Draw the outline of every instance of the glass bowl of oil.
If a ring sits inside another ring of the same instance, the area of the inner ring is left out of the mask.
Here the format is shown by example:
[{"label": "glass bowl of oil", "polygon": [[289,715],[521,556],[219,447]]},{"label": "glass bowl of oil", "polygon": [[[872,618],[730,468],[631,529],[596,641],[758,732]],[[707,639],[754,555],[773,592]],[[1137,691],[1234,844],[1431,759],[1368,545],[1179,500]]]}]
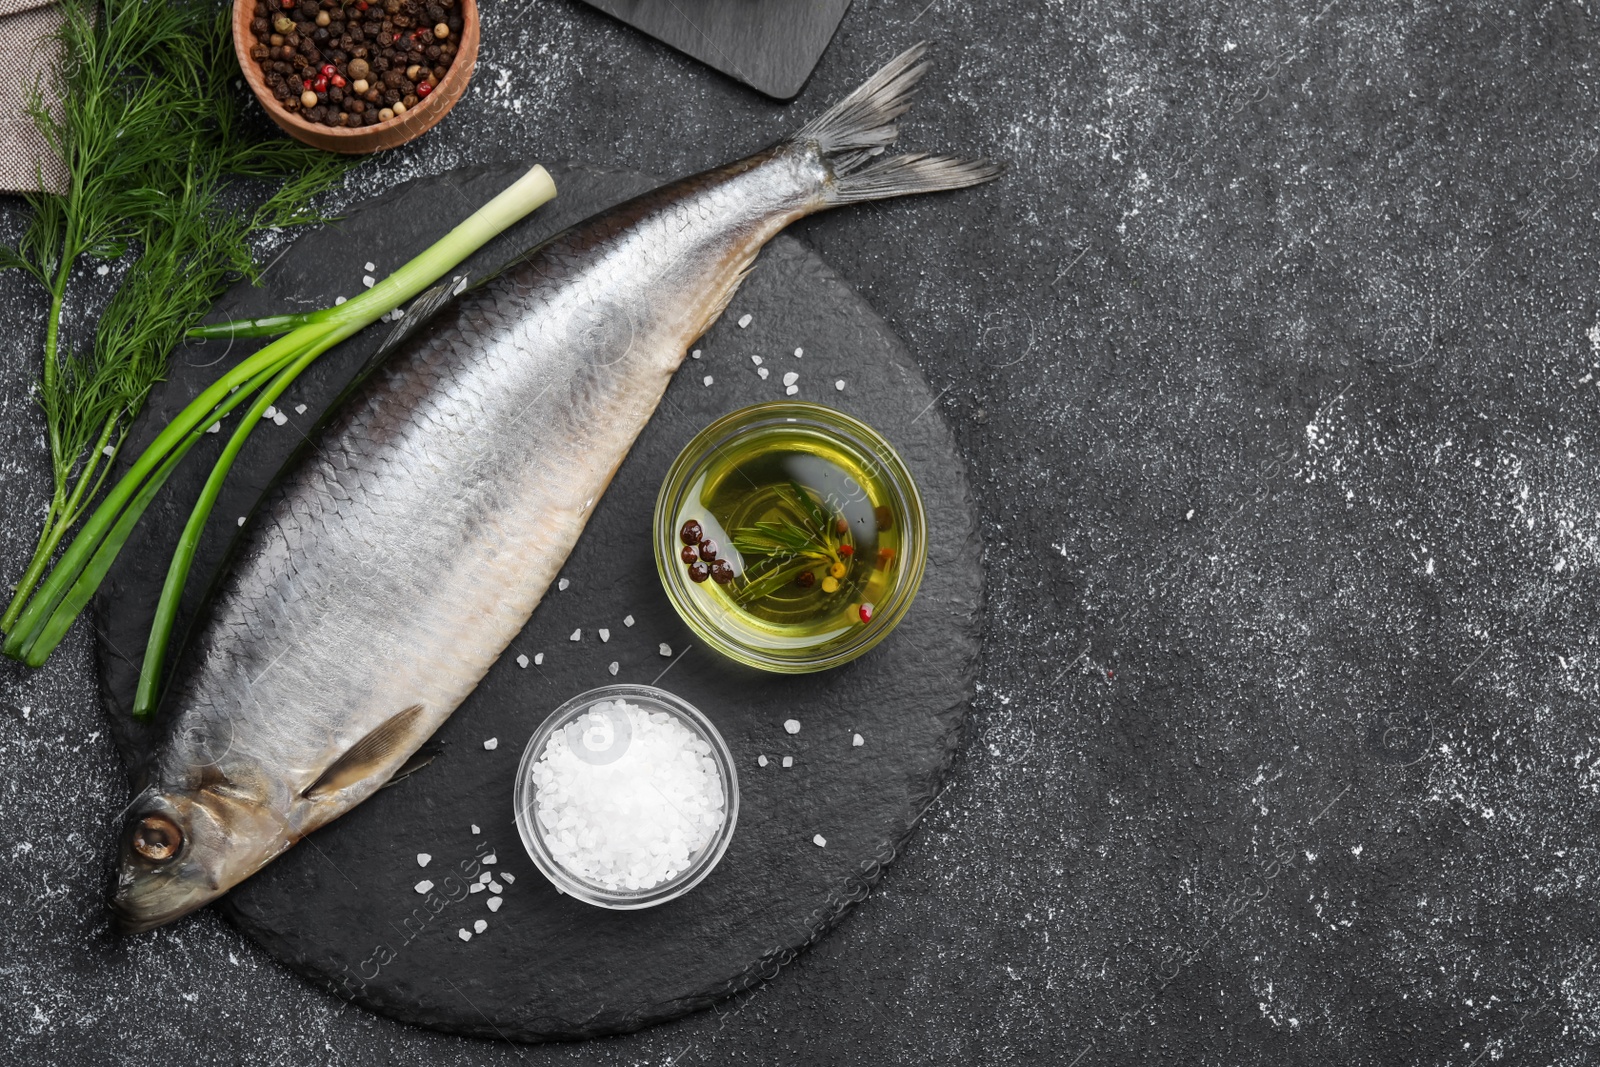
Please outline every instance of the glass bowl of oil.
[{"label": "glass bowl of oil", "polygon": [[706,427],[682,451],[669,470],[658,496],[652,529],[657,566],[669,599],[689,627],[713,648],[749,666],[780,673],[806,673],[830,668],[857,658],[884,639],[910,608],[924,572],[927,543],[925,511],[912,477],[893,447],[872,428],[834,409],[803,401],[774,401],[737,410]]}]

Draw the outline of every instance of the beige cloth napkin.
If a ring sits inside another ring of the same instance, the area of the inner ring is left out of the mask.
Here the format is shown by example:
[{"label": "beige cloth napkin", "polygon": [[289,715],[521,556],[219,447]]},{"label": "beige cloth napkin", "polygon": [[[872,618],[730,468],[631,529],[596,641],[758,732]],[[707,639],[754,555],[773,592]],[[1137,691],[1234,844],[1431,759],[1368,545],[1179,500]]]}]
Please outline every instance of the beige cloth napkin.
[{"label": "beige cloth napkin", "polygon": [[0,81],[0,191],[28,192],[41,190],[64,192],[68,176],[65,166],[51,150],[28,113],[28,101],[37,84],[44,89],[47,102],[53,101],[49,81],[59,53],[51,37],[62,25],[61,11],[53,0],[0,0],[0,69],[7,73]]}]

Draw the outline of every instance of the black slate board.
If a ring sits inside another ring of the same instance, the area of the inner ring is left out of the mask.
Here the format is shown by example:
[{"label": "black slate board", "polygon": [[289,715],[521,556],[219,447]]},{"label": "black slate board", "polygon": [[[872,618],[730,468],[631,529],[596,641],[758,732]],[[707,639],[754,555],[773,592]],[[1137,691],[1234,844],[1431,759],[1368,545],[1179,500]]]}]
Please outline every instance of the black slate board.
[{"label": "black slate board", "polygon": [[[983,585],[977,529],[963,466],[927,383],[896,336],[853,290],[799,241],[781,236],[672,385],[563,570],[569,589],[552,589],[520,638],[435,738],[436,760],[309,839],[225,898],[221,907],[281,961],[346,998],[404,1020],[454,1031],[531,1041],[617,1033],[683,1014],[770,976],[865,896],[929,802],[956,747],[976,671]],[[894,635],[861,661],[825,674],[794,678],[760,675],[696,646],[659,589],[648,533],[655,491],[673,456],[701,426],[735,407],[784,395],[781,376],[798,370],[804,397],[834,405],[873,423],[901,450],[923,493],[933,529],[928,572],[916,605]],[[524,854],[511,819],[512,777],[524,743],[547,711],[574,693],[603,683],[660,680],[715,720],[737,759],[743,795],[737,834],[720,866],[688,897],[642,913],[608,913],[557,895]],[[269,269],[263,289],[237,288],[218,305],[223,318],[310,304],[330,277],[355,292],[370,260],[381,275],[411,256],[521,172],[509,164],[420,179],[300,240]],[[222,434],[175,477],[120,559],[96,603],[103,688],[125,757],[135,760],[153,738],[126,725],[138,657],[169,551]],[[361,336],[323,359],[285,400],[289,425],[263,424],[241,458],[198,556],[196,574],[215,569],[242,517],[330,400],[365,361],[377,338]],[[556,171],[561,197],[474,260],[491,264],[586,215],[655,183],[642,176],[569,168]],[[182,350],[133,437],[136,446],[247,347],[215,344]],[[497,914],[464,886],[483,869],[511,875]],[[456,932],[481,917],[490,929],[464,944]],[[521,669],[514,657],[542,652],[544,664]],[[423,877],[437,884],[430,898],[412,891]],[[750,355],[762,354],[771,377],[760,379]],[[791,738],[781,724],[791,716],[804,724]],[[189,591],[185,619],[201,593]]]},{"label": "black slate board", "polygon": [[584,0],[599,9],[767,95],[784,101],[798,94],[815,67],[850,4],[848,0],[674,0]]}]

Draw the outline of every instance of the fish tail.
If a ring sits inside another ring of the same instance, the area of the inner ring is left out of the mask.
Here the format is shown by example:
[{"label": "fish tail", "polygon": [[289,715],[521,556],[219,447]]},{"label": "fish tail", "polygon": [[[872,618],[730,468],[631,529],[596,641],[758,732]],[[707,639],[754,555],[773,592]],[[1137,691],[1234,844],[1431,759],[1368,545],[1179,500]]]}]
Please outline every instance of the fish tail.
[{"label": "fish tail", "polygon": [[879,158],[898,137],[897,119],[909,109],[917,86],[930,65],[921,60],[929,45],[921,41],[892,60],[858,88],[795,134],[793,141],[816,145],[831,173],[823,194],[828,206],[967,187],[992,180],[1002,174],[1003,166],[982,159],[968,160],[951,156],[914,153]]}]

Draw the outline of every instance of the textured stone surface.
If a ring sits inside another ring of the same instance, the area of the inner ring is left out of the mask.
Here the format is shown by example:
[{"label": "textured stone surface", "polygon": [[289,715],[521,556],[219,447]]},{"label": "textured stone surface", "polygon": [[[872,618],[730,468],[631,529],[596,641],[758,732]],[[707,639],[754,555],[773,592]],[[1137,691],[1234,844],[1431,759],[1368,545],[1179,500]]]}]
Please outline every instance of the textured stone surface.
[{"label": "textured stone surface", "polygon": [[[929,377],[974,473],[989,579],[984,659],[966,748],[906,854],[836,932],[748,996],[623,1039],[523,1048],[403,1027],[314,990],[215,917],[133,946],[111,941],[99,920],[111,828],[126,797],[80,630],[47,672],[0,672],[0,696],[33,712],[0,720],[5,838],[2,1020],[9,1044],[30,1061],[402,1064],[1109,1063],[1469,1065],[1584,1062],[1600,1039],[1594,702],[1600,694],[1596,326],[1600,313],[1600,96],[1595,9],[1580,3],[1067,3],[900,0],[854,4],[810,84],[791,106],[776,106],[569,0],[493,5],[476,88],[440,127],[404,154],[362,165],[351,200],[416,173],[520,156],[582,159],[681,174],[778,137],[918,36],[939,41],[939,67],[904,136],[911,148],[983,148],[1013,165],[1002,182],[962,196],[834,213],[797,229],[894,326]],[[39,425],[22,384],[36,365],[38,309],[19,282],[0,277],[8,341],[0,347],[0,560],[16,560],[42,507]]]},{"label": "textured stone surface", "polygon": [[[976,522],[965,470],[930,388],[901,343],[851,288],[797,240],[781,236],[764,254],[724,316],[698,344],[608,490],[535,618],[430,744],[432,763],[319,832],[227,896],[222,907],[281,960],[344,997],[408,1021],[491,1037],[572,1038],[627,1031],[693,1010],[756,984],[833,926],[876,882],[933,795],[955,749],[977,667],[983,586]],[[923,497],[931,531],[927,574],[911,612],[884,644],[848,667],[811,676],[773,676],[739,666],[700,646],[674,613],[658,581],[649,529],[657,491],[675,455],[708,422],[744,405],[785,397],[786,372],[799,373],[800,394],[868,419],[902,452]],[[514,773],[529,736],[553,707],[596,685],[657,680],[707,713],[729,744],[742,787],[735,839],[716,870],[685,898],[644,912],[607,912],[557,894],[525,854],[511,818]],[[294,270],[273,274],[263,288],[239,287],[216,310],[226,319],[310,297],[316,278],[360,278],[366,261],[400,264],[426,247],[433,234],[519,176],[520,168],[499,166],[417,180],[293,245]],[[96,606],[109,722],[125,730],[138,669],[120,650],[142,647],[170,554],[208,471],[204,461],[186,465],[119,559]],[[205,537],[205,562],[220,560],[252,502],[383,336],[378,330],[331,355],[314,382],[297,383],[280,402],[292,423],[258,427]],[[465,264],[490,266],[653,182],[638,177],[557,167],[560,199]],[[180,351],[137,436],[151,437],[170,413],[216,378],[212,344]],[[468,892],[481,873],[513,876],[493,891]],[[150,740],[141,731],[123,740],[135,758]],[[191,612],[204,592],[201,580],[186,598]],[[795,737],[782,726],[792,716],[803,722]],[[464,941],[478,919],[490,928]],[[750,356],[763,354],[764,380]]]}]

